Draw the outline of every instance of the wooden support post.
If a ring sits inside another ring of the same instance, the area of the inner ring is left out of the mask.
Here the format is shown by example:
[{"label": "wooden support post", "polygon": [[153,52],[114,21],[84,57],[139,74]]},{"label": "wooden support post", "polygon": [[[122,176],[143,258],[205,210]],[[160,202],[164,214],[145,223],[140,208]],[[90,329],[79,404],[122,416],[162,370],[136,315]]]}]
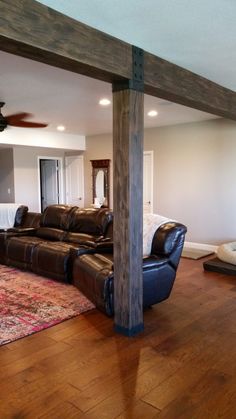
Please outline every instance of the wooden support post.
[{"label": "wooden support post", "polygon": [[113,147],[114,179],[113,183],[114,193],[114,294],[115,320],[115,330],[126,335],[131,336],[143,330],[143,284],[142,255],[143,219],[143,106],[144,95],[142,91],[137,91],[130,88],[125,88],[122,90],[114,91],[118,87],[113,85]]}]

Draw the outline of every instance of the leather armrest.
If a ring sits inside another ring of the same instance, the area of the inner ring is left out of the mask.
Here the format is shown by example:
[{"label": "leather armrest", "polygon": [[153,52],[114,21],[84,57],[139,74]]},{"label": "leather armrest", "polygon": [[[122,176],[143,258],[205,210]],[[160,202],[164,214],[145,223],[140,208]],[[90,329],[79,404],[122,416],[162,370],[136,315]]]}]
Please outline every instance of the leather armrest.
[{"label": "leather armrest", "polygon": [[178,245],[179,242],[187,230],[186,226],[180,223],[174,222],[169,222],[160,226],[156,231],[153,238],[151,254],[161,256],[169,256],[174,250]]},{"label": "leather armrest", "polygon": [[96,247],[96,253],[113,253],[113,242],[100,242],[102,243],[98,243]]},{"label": "leather armrest", "polygon": [[165,265],[168,261],[168,259],[169,258],[160,256],[152,255],[151,256],[143,258],[143,270],[146,270],[161,267],[159,266]]},{"label": "leather armrest", "polygon": [[108,253],[112,253],[113,251],[113,242],[110,241],[105,239],[106,240],[96,241],[86,241],[80,244],[84,247],[93,249],[96,253],[101,253],[105,252]]},{"label": "leather armrest", "polygon": [[70,249],[70,253],[73,259],[74,257],[80,256],[84,254],[92,254],[96,253],[96,250],[94,248],[84,245],[79,245],[79,247],[77,248],[72,248]]}]

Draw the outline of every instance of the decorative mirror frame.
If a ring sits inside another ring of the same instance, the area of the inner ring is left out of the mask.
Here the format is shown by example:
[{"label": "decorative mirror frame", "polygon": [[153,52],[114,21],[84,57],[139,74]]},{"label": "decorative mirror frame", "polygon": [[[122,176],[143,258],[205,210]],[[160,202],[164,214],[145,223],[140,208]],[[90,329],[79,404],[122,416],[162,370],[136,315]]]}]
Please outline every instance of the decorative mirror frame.
[{"label": "decorative mirror frame", "polygon": [[90,161],[92,165],[92,183],[93,199],[93,203],[96,196],[96,178],[97,174],[101,169],[104,173],[104,191],[105,203],[101,206],[110,208],[110,159],[103,159],[101,160],[90,160]]}]

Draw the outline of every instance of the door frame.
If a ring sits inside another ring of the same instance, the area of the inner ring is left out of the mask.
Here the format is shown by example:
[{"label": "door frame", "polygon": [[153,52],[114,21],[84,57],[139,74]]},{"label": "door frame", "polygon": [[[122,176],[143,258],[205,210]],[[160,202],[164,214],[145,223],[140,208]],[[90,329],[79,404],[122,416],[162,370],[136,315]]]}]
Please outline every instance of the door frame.
[{"label": "door frame", "polygon": [[151,203],[150,210],[151,208],[151,213],[153,213],[153,195],[154,197],[153,191],[153,187],[154,183],[153,179],[154,171],[154,152],[153,150],[147,151],[149,150],[143,152],[144,157],[146,155],[150,155],[150,160],[151,166],[150,170],[151,174],[150,180],[151,196]]},{"label": "door frame", "polygon": [[59,196],[59,204],[65,203],[64,202],[64,187],[63,168],[63,158],[61,157],[41,156],[37,156],[38,176],[38,208],[40,213],[41,211],[41,175],[40,160],[54,160],[58,161],[58,178]]}]

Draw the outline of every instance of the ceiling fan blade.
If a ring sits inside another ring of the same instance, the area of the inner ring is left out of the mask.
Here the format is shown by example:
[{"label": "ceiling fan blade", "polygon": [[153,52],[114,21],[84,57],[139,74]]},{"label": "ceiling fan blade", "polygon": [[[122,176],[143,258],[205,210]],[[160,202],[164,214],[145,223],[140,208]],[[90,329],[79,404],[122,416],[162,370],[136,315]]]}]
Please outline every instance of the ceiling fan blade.
[{"label": "ceiling fan blade", "polygon": [[7,122],[8,125],[19,127],[32,128],[43,128],[48,126],[48,124],[27,121],[23,120],[32,116],[32,114],[24,112],[20,112],[22,113],[18,113],[6,116],[5,118]]},{"label": "ceiling fan blade", "polygon": [[22,121],[20,121],[13,123],[7,124],[9,125],[17,127],[34,128],[43,128],[48,126],[48,124],[43,123],[31,122],[20,120]]},{"label": "ceiling fan blade", "polygon": [[8,124],[10,125],[14,125],[14,123],[16,123],[22,120],[31,116],[32,116],[32,114],[24,112],[20,112],[22,113],[18,113],[5,116],[5,120],[6,119]]}]

